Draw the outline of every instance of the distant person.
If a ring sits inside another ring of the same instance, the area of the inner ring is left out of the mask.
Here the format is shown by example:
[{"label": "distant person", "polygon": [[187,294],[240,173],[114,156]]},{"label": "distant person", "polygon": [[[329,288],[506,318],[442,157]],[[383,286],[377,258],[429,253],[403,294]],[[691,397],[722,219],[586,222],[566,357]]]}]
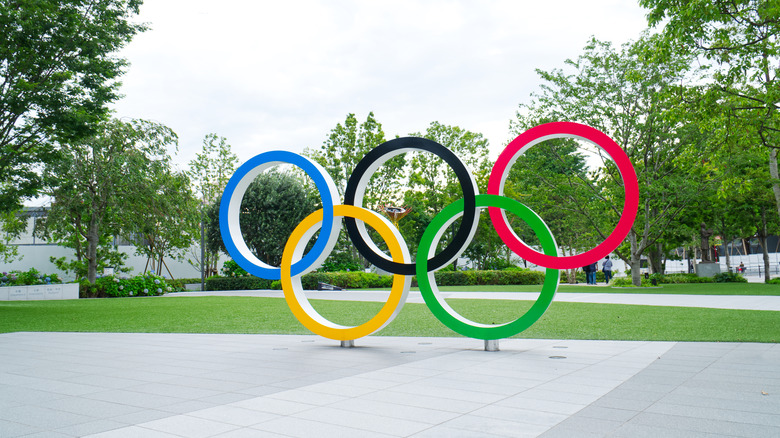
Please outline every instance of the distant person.
[{"label": "distant person", "polygon": [[612,277],[612,262],[608,254],[605,258],[605,260],[602,265],[602,270],[604,273],[605,279],[605,283],[608,284]]},{"label": "distant person", "polygon": [[582,267],[583,272],[585,273],[586,279],[586,283],[589,284],[590,284],[590,272],[591,266],[590,264]]},{"label": "distant person", "polygon": [[745,267],[743,262],[740,262],[739,268],[739,272],[742,274],[744,274],[745,270]]},{"label": "distant person", "polygon": [[598,264],[597,262],[593,262],[593,263],[589,265],[589,272],[590,276],[589,280],[589,284],[596,285],[597,283],[596,279],[596,275],[598,270]]}]

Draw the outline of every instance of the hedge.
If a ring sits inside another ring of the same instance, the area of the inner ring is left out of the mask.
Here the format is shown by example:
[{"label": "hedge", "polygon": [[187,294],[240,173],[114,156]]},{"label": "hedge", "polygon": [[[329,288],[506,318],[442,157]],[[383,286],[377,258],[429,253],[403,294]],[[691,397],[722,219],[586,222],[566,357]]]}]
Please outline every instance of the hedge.
[{"label": "hedge", "polygon": [[[544,280],[544,272],[528,270],[473,271],[441,271],[435,273],[436,283],[441,286],[468,285],[529,285],[542,284]],[[316,290],[320,282],[348,289],[389,288],[393,284],[393,275],[379,275],[375,273],[355,272],[315,272],[303,275],[301,281],[303,288],[309,290]],[[206,290],[231,290],[282,289],[279,281],[266,280],[251,276],[242,277],[211,277],[206,280]],[[412,285],[416,285],[416,279],[412,278]]]}]

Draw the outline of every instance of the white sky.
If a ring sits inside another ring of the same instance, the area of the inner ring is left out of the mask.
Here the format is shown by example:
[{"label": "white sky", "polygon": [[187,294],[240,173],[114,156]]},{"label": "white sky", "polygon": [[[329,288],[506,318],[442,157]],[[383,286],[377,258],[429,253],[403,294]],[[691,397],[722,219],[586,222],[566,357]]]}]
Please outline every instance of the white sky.
[{"label": "white sky", "polygon": [[388,139],[423,130],[434,120],[484,134],[489,139],[493,158],[509,140],[508,126],[519,103],[527,102],[540,83],[534,69],[562,68],[565,58],[577,58],[590,35],[619,44],[636,39],[646,26],[644,10],[634,0],[458,1],[348,1],[146,0],[138,20],[149,24],[151,29],[135,38],[120,54],[132,63],[122,81],[124,98],[115,105],[116,116],[148,119],[170,126],[179,136],[180,153],[174,161],[184,165],[201,149],[203,136],[211,132],[227,138],[241,163],[266,150],[283,149],[299,152],[306,147],[319,148],[332,128],[353,112],[361,123],[372,110]]}]

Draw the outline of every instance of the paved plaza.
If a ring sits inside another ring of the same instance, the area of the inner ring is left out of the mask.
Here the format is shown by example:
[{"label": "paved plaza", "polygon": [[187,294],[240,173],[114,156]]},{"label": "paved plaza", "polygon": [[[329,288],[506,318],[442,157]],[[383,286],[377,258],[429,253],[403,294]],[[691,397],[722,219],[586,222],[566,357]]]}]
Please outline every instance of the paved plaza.
[{"label": "paved plaza", "polygon": [[314,336],[192,334],[57,333],[20,333],[0,334],[0,437],[261,437],[282,436],[305,437],[758,437],[780,436],[780,344],[654,342],[504,339],[498,352],[484,351],[483,341],[465,338],[408,338],[373,336],[357,340],[355,348],[341,348],[338,342]]}]

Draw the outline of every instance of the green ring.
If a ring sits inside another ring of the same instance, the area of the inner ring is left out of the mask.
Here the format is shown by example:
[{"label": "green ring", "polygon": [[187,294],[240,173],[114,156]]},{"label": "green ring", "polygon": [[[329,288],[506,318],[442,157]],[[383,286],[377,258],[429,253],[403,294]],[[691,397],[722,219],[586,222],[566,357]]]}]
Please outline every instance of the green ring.
[{"label": "green ring", "polygon": [[[527,312],[514,321],[499,325],[488,325],[471,321],[454,311],[440,295],[434,279],[434,272],[428,272],[428,260],[431,247],[438,242],[437,233],[463,213],[464,203],[461,199],[443,209],[431,222],[424,232],[418,248],[416,260],[416,272],[419,289],[427,305],[435,317],[450,329],[462,335],[473,338],[487,340],[507,338],[522,332],[535,323],[544,313],[551,303],[559,284],[559,270],[546,268],[546,275],[539,298]],[[476,208],[496,207],[506,210],[518,216],[528,224],[540,240],[545,255],[557,256],[557,245],[548,227],[538,215],[525,205],[513,199],[502,196],[481,194],[476,196]]]}]

